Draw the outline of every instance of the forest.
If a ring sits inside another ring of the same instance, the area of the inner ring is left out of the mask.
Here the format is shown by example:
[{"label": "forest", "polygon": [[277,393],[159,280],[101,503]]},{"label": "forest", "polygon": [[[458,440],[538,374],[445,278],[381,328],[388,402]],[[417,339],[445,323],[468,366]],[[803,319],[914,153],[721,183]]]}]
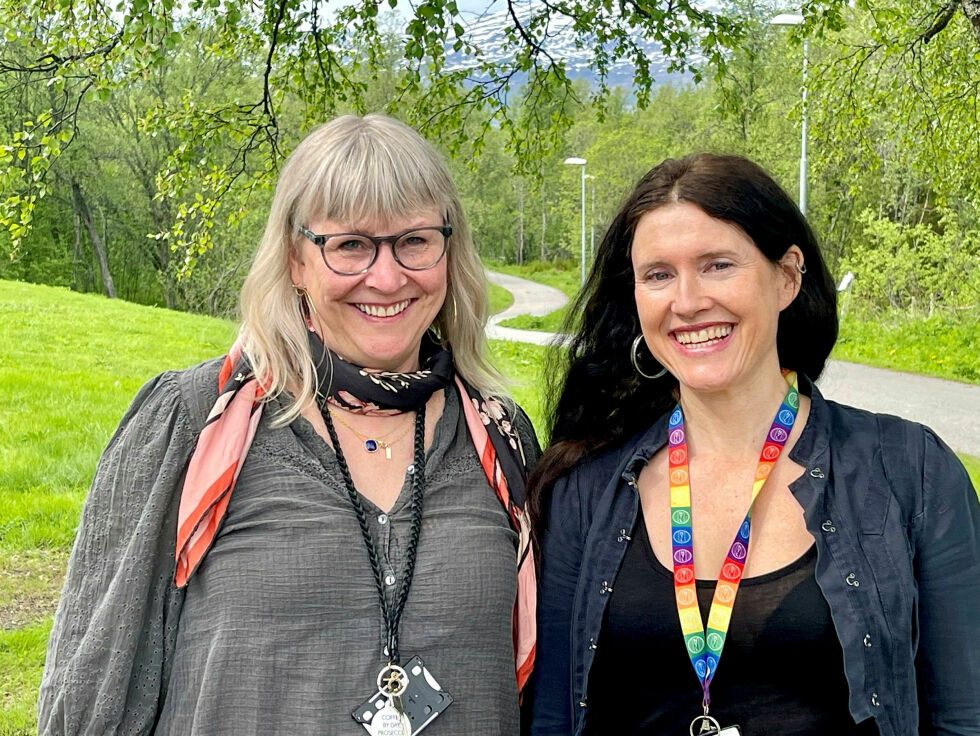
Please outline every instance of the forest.
[{"label": "forest", "polygon": [[[936,319],[973,329],[980,315],[980,117],[980,32],[962,2],[805,2],[803,26],[788,28],[768,23],[786,4],[752,0],[732,0],[682,32],[658,20],[666,54],[673,51],[683,78],[660,84],[638,65],[634,87],[615,87],[566,76],[559,60],[538,58],[491,91],[471,77],[441,70],[430,46],[440,39],[462,45],[458,23],[434,37],[435,20],[452,17],[456,3],[422,3],[406,26],[404,15],[368,2],[320,24],[335,34],[346,26],[346,46],[304,46],[317,31],[317,4],[247,6],[236,14],[217,2],[125,4],[126,21],[138,30],[99,38],[113,22],[102,4],[40,3],[48,14],[30,17],[30,4],[5,3],[6,26],[0,70],[0,277],[43,283],[187,311],[232,317],[250,256],[260,236],[279,161],[310,128],[337,113],[383,111],[416,125],[449,156],[481,253],[489,261],[520,264],[537,261],[577,270],[581,232],[580,167],[562,165],[567,156],[587,159],[586,227],[596,241],[634,180],[661,159],[704,150],[740,153],[761,162],[795,196],[799,169],[803,55],[807,54],[808,215],[838,277],[855,274],[842,305],[867,319]],[[303,6],[307,11],[278,42],[286,51],[277,63],[269,39],[270,12]]]}]

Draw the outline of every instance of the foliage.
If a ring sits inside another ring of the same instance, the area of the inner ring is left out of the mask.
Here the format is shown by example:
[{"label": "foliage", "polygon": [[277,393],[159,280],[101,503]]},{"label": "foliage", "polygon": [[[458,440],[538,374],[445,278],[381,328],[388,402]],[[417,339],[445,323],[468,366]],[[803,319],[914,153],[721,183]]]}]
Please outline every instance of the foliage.
[{"label": "foliage", "polygon": [[881,367],[973,383],[980,383],[980,314],[975,310],[960,312],[939,311],[931,317],[911,318],[904,311],[893,311],[866,317],[849,313],[842,318],[840,335],[833,354],[834,358],[873,365]]},{"label": "foliage", "polygon": [[[124,0],[113,8],[98,0],[2,0],[0,9],[9,46],[0,57],[0,72],[13,80],[6,93],[51,89],[52,101],[30,120],[12,127],[14,136],[1,147],[7,165],[0,176],[0,219],[16,251],[31,223],[35,206],[45,196],[50,168],[77,133],[89,107],[152,77],[170,62],[187,35],[208,35],[205,63],[240,59],[256,70],[235,95],[201,104],[191,93],[164,115],[150,106],[140,118],[146,131],[167,132],[174,138],[157,181],[159,197],[177,200],[163,237],[170,239],[185,269],[214,245],[215,230],[243,217],[250,194],[269,184],[288,145],[281,126],[295,111],[301,124],[347,109],[365,111],[375,80],[392,84],[385,108],[443,138],[451,150],[482,146],[483,136],[495,127],[502,131],[519,169],[532,172],[541,156],[556,149],[576,95],[564,60],[552,54],[546,43],[556,25],[570,27],[578,45],[588,49],[600,83],[589,97],[600,106],[610,94],[606,79],[611,63],[629,57],[636,68],[634,87],[641,105],[648,100],[653,80],[648,61],[632,32],[658,41],[671,59],[671,71],[686,71],[700,78],[702,57],[719,66],[742,32],[736,21],[683,0],[668,7],[628,0],[614,7],[599,0],[580,0],[522,8],[510,2],[503,54],[493,60],[469,38],[456,0],[431,0],[410,4],[389,0],[386,5],[402,13],[386,16],[376,0],[358,0],[334,9],[319,1],[269,0],[249,5],[225,0],[193,0],[182,6],[171,0]],[[470,62],[462,69],[447,65],[447,51],[464,52]],[[394,78],[388,73],[394,61],[399,71]],[[394,34],[384,32],[387,23],[398,28]]]},{"label": "foliage", "polygon": [[853,248],[840,264],[840,271],[852,271],[858,275],[853,284],[853,297],[867,304],[912,311],[928,309],[930,315],[937,304],[950,308],[969,308],[980,301],[980,231],[964,232],[955,213],[941,210],[935,225],[923,223],[907,224],[876,216],[870,209],[859,215],[858,221],[863,228],[861,245]]}]

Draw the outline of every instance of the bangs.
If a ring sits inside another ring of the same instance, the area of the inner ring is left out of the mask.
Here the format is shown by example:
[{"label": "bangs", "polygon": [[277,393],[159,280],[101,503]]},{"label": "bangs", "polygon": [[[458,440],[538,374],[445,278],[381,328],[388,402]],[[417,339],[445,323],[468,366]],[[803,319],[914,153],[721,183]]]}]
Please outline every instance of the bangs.
[{"label": "bangs", "polygon": [[369,224],[377,228],[434,208],[444,218],[453,196],[448,173],[441,161],[435,160],[423,142],[423,146],[411,145],[415,141],[393,141],[358,130],[323,152],[318,161],[311,162],[307,184],[296,200],[294,214],[297,225],[323,219],[345,223],[355,229]]}]

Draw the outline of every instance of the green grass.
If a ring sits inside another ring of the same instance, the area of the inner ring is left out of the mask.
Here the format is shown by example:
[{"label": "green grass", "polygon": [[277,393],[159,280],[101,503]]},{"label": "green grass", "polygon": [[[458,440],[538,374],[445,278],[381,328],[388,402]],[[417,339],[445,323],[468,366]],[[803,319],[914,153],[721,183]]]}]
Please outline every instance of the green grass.
[{"label": "green grass", "polygon": [[847,314],[841,321],[840,337],[833,353],[834,358],[892,369],[971,383],[980,383],[980,311],[973,311],[956,316],[944,314],[923,318],[913,318],[902,312],[894,312],[873,318],[860,318]]},{"label": "green grass", "polygon": [[[101,450],[140,385],[161,370],[185,367],[224,352],[235,336],[235,326],[230,322],[73,293],[67,290],[0,280],[0,736],[27,735],[35,732],[35,704],[53,612],[81,506]],[[523,405],[541,434],[545,425],[541,393],[545,347],[492,340],[490,348],[495,365],[512,380],[514,398]],[[980,458],[963,457],[976,486],[980,487]]]},{"label": "green grass", "polygon": [[0,736],[26,736],[37,733],[36,724],[36,701],[43,668],[45,648],[51,625],[49,617],[24,628],[0,631]]},{"label": "green grass", "polygon": [[488,283],[490,308],[488,312],[492,315],[497,314],[503,311],[513,304],[514,299],[512,294],[504,288],[492,283]]}]

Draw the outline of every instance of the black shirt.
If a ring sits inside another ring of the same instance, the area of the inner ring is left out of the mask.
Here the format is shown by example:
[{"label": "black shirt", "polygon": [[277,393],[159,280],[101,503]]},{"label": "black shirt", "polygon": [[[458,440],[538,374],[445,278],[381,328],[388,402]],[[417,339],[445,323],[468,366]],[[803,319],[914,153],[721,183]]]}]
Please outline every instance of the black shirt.
[{"label": "black shirt", "polygon": [[[849,714],[841,647],[833,629],[829,609],[814,579],[816,549],[812,546],[803,556],[786,567],[761,576],[742,579],[723,653],[711,687],[711,714],[723,727],[739,725],[744,736],[834,735],[847,736],[878,734],[872,718],[857,726]],[[610,597],[589,679],[586,733],[592,735],[687,735],[691,720],[701,712],[702,690],[685,649],[675,603],[672,573],[655,558],[641,515],[637,523]],[[703,622],[707,619],[716,581],[697,580],[697,594]]]}]

